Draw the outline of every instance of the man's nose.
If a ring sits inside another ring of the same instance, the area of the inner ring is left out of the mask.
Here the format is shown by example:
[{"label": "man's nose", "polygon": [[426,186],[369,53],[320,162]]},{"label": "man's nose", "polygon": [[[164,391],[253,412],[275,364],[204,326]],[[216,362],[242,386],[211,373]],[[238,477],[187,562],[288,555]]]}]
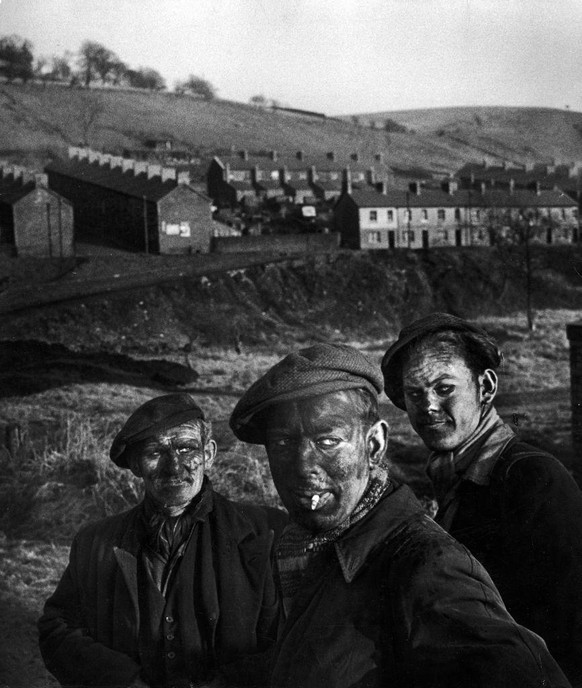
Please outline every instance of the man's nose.
[{"label": "man's nose", "polygon": [[311,475],[318,472],[318,468],[317,455],[315,449],[310,441],[306,439],[302,439],[298,443],[296,449],[296,459],[295,463],[297,471],[302,475]]},{"label": "man's nose", "polygon": [[420,409],[425,412],[430,413],[434,413],[440,411],[440,404],[438,396],[434,391],[430,390],[423,394],[419,402]]},{"label": "man's nose", "polygon": [[179,455],[175,450],[171,448],[167,448],[163,453],[163,462],[162,469],[164,472],[172,474],[180,472],[182,469],[182,463]]}]

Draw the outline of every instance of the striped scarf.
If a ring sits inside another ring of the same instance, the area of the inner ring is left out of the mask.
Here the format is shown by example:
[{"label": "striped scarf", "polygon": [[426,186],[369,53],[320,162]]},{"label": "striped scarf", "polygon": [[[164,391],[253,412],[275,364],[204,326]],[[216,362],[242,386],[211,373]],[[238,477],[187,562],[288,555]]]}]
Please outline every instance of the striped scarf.
[{"label": "striped scarf", "polygon": [[324,532],[315,534],[296,523],[290,523],[284,530],[279,542],[276,553],[278,578],[283,600],[283,606],[286,617],[289,612],[293,598],[300,587],[301,581],[305,572],[313,558],[320,553],[332,547],[334,542],[353,525],[365,517],[378,502],[390,485],[387,466],[381,464],[374,467],[371,471],[368,484],[354,511],[341,523],[332,529]]}]

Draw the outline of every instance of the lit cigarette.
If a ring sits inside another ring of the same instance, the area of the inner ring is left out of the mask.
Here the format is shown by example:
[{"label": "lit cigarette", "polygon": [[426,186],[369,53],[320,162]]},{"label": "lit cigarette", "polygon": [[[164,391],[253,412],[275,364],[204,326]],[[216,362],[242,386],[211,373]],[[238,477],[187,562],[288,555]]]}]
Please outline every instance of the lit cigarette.
[{"label": "lit cigarette", "polygon": [[312,496],[311,501],[311,510],[316,510],[317,507],[320,500],[320,496],[316,494]]}]

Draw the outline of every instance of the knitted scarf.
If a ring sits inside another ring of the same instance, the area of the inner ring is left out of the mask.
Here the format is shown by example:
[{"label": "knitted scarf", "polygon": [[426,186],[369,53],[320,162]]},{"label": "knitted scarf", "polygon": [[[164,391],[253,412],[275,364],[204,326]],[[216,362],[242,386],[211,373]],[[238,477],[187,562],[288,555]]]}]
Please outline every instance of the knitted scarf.
[{"label": "knitted scarf", "polygon": [[349,528],[362,519],[373,509],[390,485],[388,470],[385,465],[379,464],[371,470],[369,481],[365,490],[354,510],[344,521],[330,530],[315,534],[296,523],[289,524],[284,530],[279,541],[276,553],[277,565],[277,573],[282,594],[284,611],[287,616],[293,599],[300,586],[301,580],[310,563],[315,556],[331,547]]}]

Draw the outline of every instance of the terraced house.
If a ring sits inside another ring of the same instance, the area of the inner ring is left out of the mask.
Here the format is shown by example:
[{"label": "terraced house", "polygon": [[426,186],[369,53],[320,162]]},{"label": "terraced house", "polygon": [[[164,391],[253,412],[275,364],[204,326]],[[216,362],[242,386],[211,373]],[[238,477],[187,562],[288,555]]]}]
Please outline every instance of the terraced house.
[{"label": "terraced house", "polygon": [[347,187],[334,208],[334,229],[341,233],[343,245],[348,248],[369,250],[402,248],[427,249],[432,247],[492,245],[502,240],[520,241],[527,232],[527,238],[540,243],[570,243],[578,240],[578,213],[576,201],[560,190],[483,189],[479,191],[459,189],[455,180],[444,182],[441,188],[423,188],[421,184],[412,183],[408,191],[385,187],[381,192]]},{"label": "terraced house", "polygon": [[311,203],[316,199],[327,202],[337,199],[348,181],[357,186],[366,187],[388,179],[391,173],[380,155],[375,156],[374,161],[366,164],[355,152],[349,158],[341,159],[333,152],[317,156],[307,156],[300,150],[294,155],[279,156],[275,151],[263,156],[252,156],[246,151],[226,156],[215,156],[211,162],[208,171],[208,194],[219,207],[234,206],[239,203],[250,201],[257,203],[272,198],[281,198],[298,204]]}]

